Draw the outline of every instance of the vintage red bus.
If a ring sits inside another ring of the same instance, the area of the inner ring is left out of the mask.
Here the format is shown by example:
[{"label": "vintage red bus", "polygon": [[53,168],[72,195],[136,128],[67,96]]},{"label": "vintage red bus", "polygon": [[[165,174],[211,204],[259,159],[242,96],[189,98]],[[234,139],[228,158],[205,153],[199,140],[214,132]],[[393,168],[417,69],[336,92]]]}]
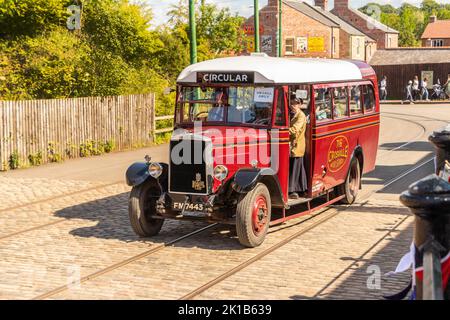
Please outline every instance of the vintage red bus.
[{"label": "vintage red bus", "polygon": [[[269,227],[314,211],[337,202],[353,203],[361,187],[362,175],[374,170],[379,137],[380,113],[377,79],[374,70],[364,62],[322,59],[290,59],[261,56],[243,56],[206,61],[187,67],[178,78],[175,118],[175,129],[170,144],[170,163],[154,163],[148,156],[146,162],[133,164],[127,171],[127,183],[133,187],[129,203],[129,214],[132,227],[139,236],[146,237],[158,234],[165,219],[202,220],[236,225],[237,234],[242,246],[256,247],[264,241]],[[289,136],[289,105],[295,98],[302,99],[307,107],[306,152],[305,157],[308,191],[301,199],[290,199],[288,195],[290,149]]]}]

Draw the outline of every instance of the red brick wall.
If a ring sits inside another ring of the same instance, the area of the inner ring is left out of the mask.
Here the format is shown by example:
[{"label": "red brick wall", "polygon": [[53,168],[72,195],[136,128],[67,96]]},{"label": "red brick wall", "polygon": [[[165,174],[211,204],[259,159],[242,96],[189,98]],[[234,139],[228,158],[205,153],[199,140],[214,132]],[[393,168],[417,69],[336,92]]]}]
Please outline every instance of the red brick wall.
[{"label": "red brick wall", "polygon": [[[296,50],[294,56],[301,57],[324,57],[331,58],[333,55],[331,51],[332,34],[333,32],[332,28],[328,27],[313,19],[301,13],[287,5],[283,5],[282,10],[282,21],[283,29],[282,27],[283,41],[283,55],[285,55],[285,47],[284,45],[286,38],[295,37],[294,45],[297,50],[297,37],[324,37],[324,52],[313,52],[301,53]],[[336,38],[336,44],[337,52],[335,56],[337,58],[339,54],[339,33],[338,31],[333,33]]]},{"label": "red brick wall", "polygon": [[346,33],[342,28],[340,31],[340,38],[339,53],[341,58],[345,59],[350,58],[350,38],[348,33]]}]

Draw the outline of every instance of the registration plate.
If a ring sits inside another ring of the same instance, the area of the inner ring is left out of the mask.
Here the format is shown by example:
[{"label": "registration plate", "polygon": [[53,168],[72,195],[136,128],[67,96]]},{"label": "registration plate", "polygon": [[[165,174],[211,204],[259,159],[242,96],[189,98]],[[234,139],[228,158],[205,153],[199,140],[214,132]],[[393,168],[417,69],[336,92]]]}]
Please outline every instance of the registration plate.
[{"label": "registration plate", "polygon": [[204,204],[198,204],[200,203],[195,204],[191,203],[175,202],[174,202],[172,207],[173,207],[174,210],[180,211],[197,212],[204,212],[205,207]]}]

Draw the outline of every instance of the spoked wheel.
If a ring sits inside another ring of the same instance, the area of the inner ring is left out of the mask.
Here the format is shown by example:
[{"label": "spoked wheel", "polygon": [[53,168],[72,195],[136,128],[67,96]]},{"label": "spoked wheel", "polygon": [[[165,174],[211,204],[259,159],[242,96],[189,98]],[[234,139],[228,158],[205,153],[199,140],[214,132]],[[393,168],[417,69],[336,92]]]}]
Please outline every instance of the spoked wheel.
[{"label": "spoked wheel", "polygon": [[258,184],[253,190],[240,199],[237,207],[236,218],[236,229],[239,240],[242,245],[248,247],[256,247],[262,244],[267,234],[271,218],[271,201],[270,194],[267,188],[264,184]]},{"label": "spoked wheel", "polygon": [[343,193],[345,197],[341,201],[342,203],[347,204],[353,204],[356,200],[360,188],[361,180],[361,174],[360,165],[358,160],[354,158],[351,163],[349,171],[344,185],[342,185],[340,189],[342,194]]},{"label": "spoked wheel", "polygon": [[132,228],[137,235],[141,237],[149,237],[157,235],[160,231],[165,220],[151,218],[151,216],[156,214],[156,203],[160,195],[159,190],[151,183],[147,182],[142,185],[133,188],[130,195],[129,202],[129,216]]}]

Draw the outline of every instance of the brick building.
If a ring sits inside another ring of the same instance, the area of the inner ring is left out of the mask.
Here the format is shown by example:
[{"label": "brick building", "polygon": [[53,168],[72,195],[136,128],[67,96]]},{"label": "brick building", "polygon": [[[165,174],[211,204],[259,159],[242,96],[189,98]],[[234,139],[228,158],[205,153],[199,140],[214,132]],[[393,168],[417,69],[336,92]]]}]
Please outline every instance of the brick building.
[{"label": "brick building", "polygon": [[[308,57],[341,58],[369,61],[377,49],[376,41],[348,23],[327,10],[327,0],[316,0],[317,7],[304,2],[283,0],[281,11],[282,30],[281,34],[282,40],[282,56],[293,57]],[[271,56],[277,56],[278,22],[279,0],[269,0],[268,5],[260,10],[260,37],[261,51]],[[247,52],[254,52],[254,19],[252,15],[243,25],[247,41]]]},{"label": "brick building", "polygon": [[[334,0],[334,8],[330,11],[335,15],[336,15],[371,38],[376,40],[377,42],[378,49],[393,48],[398,48],[398,40],[399,32],[364,14],[358,10],[349,7],[349,0]],[[321,0],[317,2],[324,2]]]},{"label": "brick building", "polygon": [[[287,1],[282,1],[282,56],[301,57],[310,57],[339,58],[339,33],[340,26],[335,22],[316,12],[312,7],[303,2]],[[278,22],[278,0],[269,0],[267,5],[260,10],[260,34],[261,52],[264,52],[271,56],[277,56]],[[254,18],[252,15],[244,24],[244,29],[246,32],[248,46],[247,51],[253,51],[254,23]]]},{"label": "brick building", "polygon": [[370,61],[370,60],[377,49],[377,43],[376,41],[337,16],[328,11],[328,0],[315,0],[316,10],[330,19],[340,25],[340,42],[339,49],[340,57],[345,58],[359,60]]},{"label": "brick building", "polygon": [[423,47],[450,47],[450,20],[437,20],[437,16],[431,16],[430,21],[425,30],[421,38]]}]

